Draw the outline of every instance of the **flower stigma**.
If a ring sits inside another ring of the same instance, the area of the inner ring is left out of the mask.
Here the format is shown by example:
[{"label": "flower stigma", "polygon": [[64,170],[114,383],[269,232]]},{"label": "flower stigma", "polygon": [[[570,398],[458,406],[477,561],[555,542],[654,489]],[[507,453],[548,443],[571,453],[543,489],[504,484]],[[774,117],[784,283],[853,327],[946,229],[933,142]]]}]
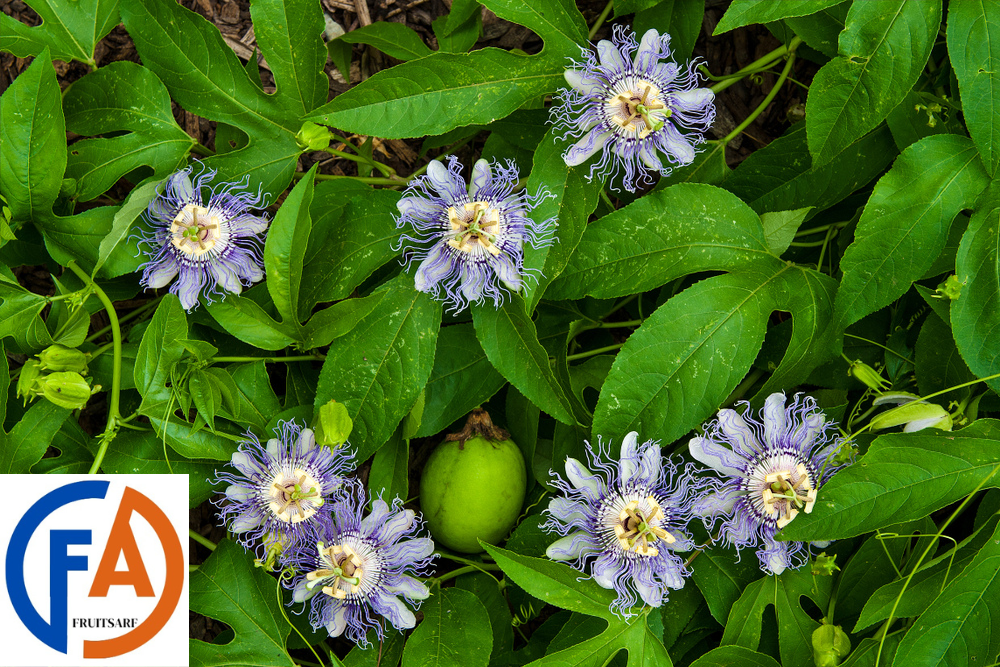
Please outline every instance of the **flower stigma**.
[{"label": "flower stigma", "polygon": [[765,486],[762,491],[762,500],[766,511],[772,516],[777,515],[777,528],[782,528],[792,521],[801,509],[807,513],[811,513],[817,497],[817,490],[812,487],[807,468],[799,462],[794,471],[786,469],[770,473],[765,477]]},{"label": "flower stigma", "polygon": [[321,559],[327,567],[306,574],[306,588],[310,590],[323,583],[322,592],[331,597],[342,600],[346,599],[347,594],[357,594],[364,572],[364,562],[356,552],[348,545],[333,545],[326,548],[323,542],[317,542],[317,549]]},{"label": "flower stigma", "polygon": [[270,490],[271,500],[269,504],[270,509],[278,519],[287,523],[296,523],[310,519],[323,504],[321,484],[300,468],[296,468],[291,477],[284,473],[279,473],[272,483]]},{"label": "flower stigma", "polygon": [[209,215],[209,209],[196,204],[188,203],[178,212],[170,226],[171,242],[175,247],[187,254],[199,256],[209,252],[215,245],[219,238],[218,233],[214,231],[219,228],[217,216]]},{"label": "flower stigma", "polygon": [[648,496],[644,503],[645,507],[639,507],[640,500],[631,500],[619,514],[618,521],[614,528],[615,534],[622,549],[627,552],[632,551],[641,556],[654,557],[658,555],[659,551],[652,543],[662,539],[668,544],[676,543],[676,538],[658,525],[665,517],[664,512],[653,496]]},{"label": "flower stigma", "polygon": [[449,207],[447,211],[452,237],[447,241],[448,245],[462,252],[469,253],[474,251],[477,244],[494,256],[501,256],[501,251],[495,244],[500,224],[500,213],[498,209],[491,207],[489,203],[478,201],[465,203],[461,209],[455,206]]},{"label": "flower stigma", "polygon": [[[672,111],[660,101],[660,90],[653,84],[640,79],[637,83],[633,83],[631,76],[625,80],[628,84],[625,91],[607,100],[612,123],[626,132],[635,134],[637,139],[644,139],[650,134],[663,128],[665,119],[672,115]],[[641,125],[636,124],[636,120],[641,120]]]}]

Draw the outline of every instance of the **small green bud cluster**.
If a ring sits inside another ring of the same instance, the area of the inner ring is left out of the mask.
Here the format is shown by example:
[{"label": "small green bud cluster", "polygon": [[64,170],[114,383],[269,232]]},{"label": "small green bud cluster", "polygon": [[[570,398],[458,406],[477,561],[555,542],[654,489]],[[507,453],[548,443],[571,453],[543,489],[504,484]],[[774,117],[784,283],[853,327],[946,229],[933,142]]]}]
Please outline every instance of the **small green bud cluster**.
[{"label": "small green bud cluster", "polygon": [[312,122],[306,121],[296,135],[296,142],[301,149],[308,151],[315,151],[327,149],[333,137],[329,129],[325,127]]},{"label": "small green bud cluster", "polygon": [[812,639],[815,667],[837,667],[850,652],[851,644],[849,639],[840,626],[836,626],[825,623],[814,631]]},{"label": "small green bud cluster", "polygon": [[314,420],[315,427],[314,432],[318,444],[334,448],[341,446],[348,440],[353,427],[353,423],[344,404],[331,400],[319,408],[318,419]]},{"label": "small green bud cluster", "polygon": [[25,404],[41,396],[53,404],[69,409],[80,409],[85,406],[90,396],[100,390],[100,386],[92,387],[89,381],[83,377],[87,371],[87,355],[75,349],[55,344],[37,354],[37,359],[29,359],[22,367],[17,386],[17,396],[24,399]]}]

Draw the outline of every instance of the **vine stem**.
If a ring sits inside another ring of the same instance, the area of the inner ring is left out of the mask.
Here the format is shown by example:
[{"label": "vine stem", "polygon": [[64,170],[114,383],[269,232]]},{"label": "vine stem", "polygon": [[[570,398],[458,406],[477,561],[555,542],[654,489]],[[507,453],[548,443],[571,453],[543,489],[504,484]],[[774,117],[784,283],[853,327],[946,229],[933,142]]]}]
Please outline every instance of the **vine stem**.
[{"label": "vine stem", "polygon": [[888,617],[880,632],[881,636],[874,666],[878,667],[884,644],[889,629],[894,619],[894,616],[902,597],[924,559],[942,536],[944,531],[957,516],[963,511],[965,507],[982,488],[1000,469],[999,463],[966,497],[942,525],[935,536],[923,551],[909,574],[905,580],[902,589],[896,599]]},{"label": "vine stem", "polygon": [[717,94],[723,90],[736,83],[746,76],[768,68],[776,61],[787,54],[794,51],[803,41],[797,36],[790,41],[788,45],[784,45],[776,49],[731,75],[724,77],[713,77],[709,75],[709,79],[722,79],[720,82],[710,87],[713,92]]},{"label": "vine stem", "polygon": [[592,40],[603,25],[611,11],[615,0],[609,0],[609,1],[604,8],[589,31],[587,38]]},{"label": "vine stem", "polygon": [[193,540],[197,542],[211,551],[215,551],[217,545],[213,542],[193,530],[189,528],[189,537]]},{"label": "vine stem", "polygon": [[118,317],[113,304],[107,295],[88,274],[79,268],[74,260],[68,263],[67,267],[92,289],[104,307],[108,315],[113,338],[113,359],[112,382],[109,399],[108,417],[105,430],[101,435],[99,448],[94,461],[89,470],[89,474],[94,474],[98,472],[109,445],[116,435],[120,417],[119,406],[121,383],[122,349],[122,335]]},{"label": "vine stem", "polygon": [[214,363],[228,363],[249,362],[262,361],[274,363],[288,363],[304,361],[320,361],[325,359],[325,355],[301,355],[299,356],[273,357],[227,357],[223,356],[217,357],[212,357],[210,361]]},{"label": "vine stem", "polygon": [[737,137],[741,133],[768,107],[782,87],[790,72],[795,60],[795,56],[794,49],[802,42],[797,36],[790,42],[788,50],[788,59],[777,81],[768,94],[757,108],[739,125],[723,139],[722,138],[721,143],[724,147],[733,139]]}]

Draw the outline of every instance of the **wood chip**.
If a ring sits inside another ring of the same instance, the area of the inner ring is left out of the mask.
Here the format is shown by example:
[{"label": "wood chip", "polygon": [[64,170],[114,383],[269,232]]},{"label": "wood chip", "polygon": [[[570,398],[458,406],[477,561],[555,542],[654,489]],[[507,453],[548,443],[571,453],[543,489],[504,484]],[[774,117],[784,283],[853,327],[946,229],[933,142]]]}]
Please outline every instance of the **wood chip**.
[{"label": "wood chip", "polygon": [[[227,44],[231,47],[237,56],[242,59],[249,61],[254,54],[254,50],[250,48],[245,44],[227,35],[223,34],[223,38]],[[261,68],[271,71],[269,66],[264,59],[258,57],[258,63]]]},{"label": "wood chip", "polygon": [[333,11],[335,8],[354,13],[356,10],[354,3],[349,0],[323,0],[324,5],[328,11]]},{"label": "wood chip", "polygon": [[357,16],[362,27],[370,25],[372,22],[371,16],[368,9],[367,0],[354,0]]},{"label": "wood chip", "polygon": [[391,18],[396,15],[423,4],[429,0],[416,0],[406,6],[398,8],[386,15],[386,19]]}]

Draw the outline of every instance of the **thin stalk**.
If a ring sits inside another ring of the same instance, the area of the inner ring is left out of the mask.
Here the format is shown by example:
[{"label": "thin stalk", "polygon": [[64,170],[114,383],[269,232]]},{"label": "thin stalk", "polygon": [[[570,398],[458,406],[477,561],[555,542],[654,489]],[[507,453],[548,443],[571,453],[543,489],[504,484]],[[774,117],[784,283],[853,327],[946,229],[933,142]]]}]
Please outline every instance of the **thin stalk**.
[{"label": "thin stalk", "polygon": [[[158,305],[162,297],[155,297],[154,299],[140,307],[121,317],[119,321],[120,325],[132,320],[154,308]],[[113,328],[110,324],[86,338],[86,342],[92,342],[104,335]]]},{"label": "thin stalk", "polygon": [[369,165],[375,168],[386,177],[390,177],[396,173],[394,169],[378,161],[363,156],[355,155],[331,148],[327,148],[323,151],[332,155],[355,162]]},{"label": "thin stalk", "polygon": [[462,567],[434,578],[434,581],[439,584],[450,579],[469,573],[478,571],[487,574],[491,571],[500,571],[501,569],[498,565],[490,564],[477,564]]},{"label": "thin stalk", "polygon": [[210,157],[215,155],[215,153],[206,147],[201,144],[196,142],[191,148],[191,152],[205,157]]},{"label": "thin stalk", "polygon": [[108,315],[113,337],[113,348],[114,352],[112,372],[112,385],[109,394],[109,401],[108,414],[105,430],[100,437],[100,445],[94,461],[89,470],[89,474],[94,474],[98,472],[109,445],[115,436],[120,418],[119,409],[122,367],[122,336],[118,317],[113,304],[106,294],[89,275],[78,267],[75,261],[70,261],[66,267],[72,271],[87,285],[91,288],[103,305]]},{"label": "thin stalk", "polygon": [[567,356],[567,361],[572,361],[582,359],[619,349],[624,345],[624,343],[620,343],[596,349]]},{"label": "thin stalk", "polygon": [[797,36],[790,44],[788,59],[777,81],[768,94],[761,103],[746,119],[721,141],[722,146],[728,145],[729,142],[741,133],[768,107],[782,87],[790,72],[795,60],[794,48],[796,48],[801,41]]},{"label": "thin stalk", "polygon": [[221,356],[211,358],[209,362],[218,363],[233,363],[262,361],[270,363],[288,363],[304,361],[321,360],[325,359],[325,355],[301,355],[299,356],[273,357],[238,357],[240,356],[228,357]]},{"label": "thin stalk", "polygon": [[602,11],[589,31],[588,35],[588,39],[593,39],[606,20],[612,9],[613,8],[614,0],[609,0],[609,1]]},{"label": "thin stalk", "polygon": [[[716,94],[736,83],[746,76],[768,68],[776,61],[787,54],[793,52],[803,41],[798,37],[794,37],[787,45],[783,45],[750,64],[738,71],[725,77],[720,77],[724,80],[710,87]],[[709,79],[716,80],[718,79],[709,75]]]},{"label": "thin stalk", "polygon": [[205,537],[196,532],[192,529],[189,529],[189,537],[193,540],[197,542],[211,551],[215,551],[217,545]]},{"label": "thin stalk", "polygon": [[[913,361],[899,353],[883,345],[860,336],[853,335],[845,332],[845,337],[849,337],[855,339],[860,340],[872,345],[879,347],[888,352],[898,357],[911,365],[916,365]],[[850,358],[846,358],[850,363]]]}]

